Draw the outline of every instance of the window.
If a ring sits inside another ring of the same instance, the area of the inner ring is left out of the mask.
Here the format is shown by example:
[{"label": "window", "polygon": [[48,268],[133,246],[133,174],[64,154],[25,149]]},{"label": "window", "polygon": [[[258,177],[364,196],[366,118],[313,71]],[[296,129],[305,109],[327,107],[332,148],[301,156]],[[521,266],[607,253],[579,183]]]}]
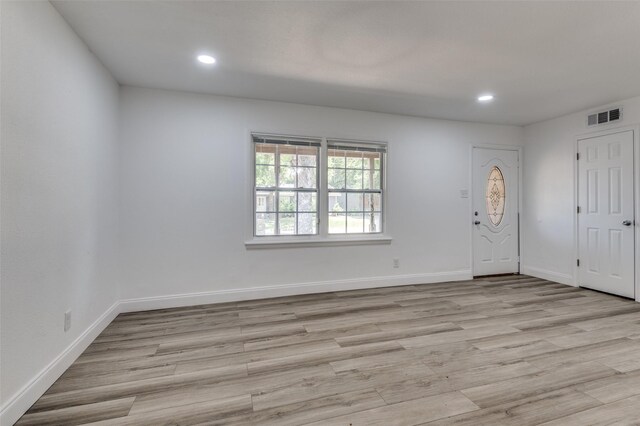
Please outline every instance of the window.
[{"label": "window", "polygon": [[505,186],[503,174],[498,167],[494,166],[491,170],[488,177],[486,192],[486,202],[487,214],[490,221],[495,227],[499,226],[503,217],[505,209]]},{"label": "window", "polygon": [[320,140],[272,138],[253,135],[255,151],[254,161],[255,165],[255,213],[254,236],[297,235],[314,235],[318,233],[318,165]]},{"label": "window", "polygon": [[382,233],[382,169],[386,148],[382,146],[348,145],[339,141],[329,141],[327,155],[328,217],[328,234]]},{"label": "window", "polygon": [[254,236],[321,236],[355,234],[379,234],[383,233],[384,175],[386,156],[386,144],[365,143],[346,141],[253,134],[254,152]]}]

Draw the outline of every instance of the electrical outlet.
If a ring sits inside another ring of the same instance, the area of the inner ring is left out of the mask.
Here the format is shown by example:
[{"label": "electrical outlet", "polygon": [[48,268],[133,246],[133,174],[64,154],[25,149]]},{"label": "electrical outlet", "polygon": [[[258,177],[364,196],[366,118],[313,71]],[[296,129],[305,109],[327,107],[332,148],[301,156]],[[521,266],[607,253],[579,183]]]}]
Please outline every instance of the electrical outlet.
[{"label": "electrical outlet", "polygon": [[70,310],[66,312],[65,311],[64,324],[64,331],[67,332],[71,327],[71,310]]},{"label": "electrical outlet", "polygon": [[393,259],[393,267],[395,268],[399,268],[400,266],[400,260],[398,258],[394,258],[396,259]]}]

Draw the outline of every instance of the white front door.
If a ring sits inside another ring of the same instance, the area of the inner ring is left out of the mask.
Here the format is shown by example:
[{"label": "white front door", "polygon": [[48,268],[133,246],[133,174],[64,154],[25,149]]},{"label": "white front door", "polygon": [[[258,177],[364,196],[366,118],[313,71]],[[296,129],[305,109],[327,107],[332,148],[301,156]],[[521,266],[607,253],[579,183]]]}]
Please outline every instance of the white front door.
[{"label": "white front door", "polygon": [[634,170],[633,130],[609,135],[578,140],[578,285],[585,287],[631,298],[635,297],[634,284]]},{"label": "white front door", "polygon": [[513,273],[519,272],[518,235],[518,207],[519,203],[518,190],[518,151],[505,149],[473,148],[473,155],[473,272],[473,276]]}]

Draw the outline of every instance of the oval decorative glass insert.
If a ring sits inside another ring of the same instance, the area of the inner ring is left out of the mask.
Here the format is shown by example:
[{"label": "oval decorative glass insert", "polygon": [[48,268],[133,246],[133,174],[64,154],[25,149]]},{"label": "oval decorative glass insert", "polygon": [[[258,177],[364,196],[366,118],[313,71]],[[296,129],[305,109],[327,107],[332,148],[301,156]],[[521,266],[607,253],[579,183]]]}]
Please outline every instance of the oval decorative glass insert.
[{"label": "oval decorative glass insert", "polygon": [[493,225],[497,227],[503,219],[505,207],[505,184],[503,175],[500,169],[495,165],[491,170],[488,177],[486,192],[486,206],[488,218]]}]

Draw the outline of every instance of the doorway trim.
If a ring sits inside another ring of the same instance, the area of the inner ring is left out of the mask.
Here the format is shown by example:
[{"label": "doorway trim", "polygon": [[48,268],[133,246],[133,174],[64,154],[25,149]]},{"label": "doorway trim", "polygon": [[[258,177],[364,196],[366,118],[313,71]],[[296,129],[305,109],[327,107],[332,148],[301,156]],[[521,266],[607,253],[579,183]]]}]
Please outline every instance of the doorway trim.
[{"label": "doorway trim", "polygon": [[473,211],[473,205],[474,195],[473,186],[474,180],[473,171],[473,158],[474,148],[512,151],[518,152],[518,200],[517,204],[518,230],[517,234],[518,236],[518,273],[522,272],[522,249],[523,245],[521,221],[521,207],[523,204],[523,172],[522,168],[523,160],[523,146],[506,144],[505,145],[495,144],[472,144],[469,153],[469,175],[468,186],[469,190],[468,207],[468,230],[470,237],[470,252],[469,256],[470,264],[471,276],[475,277],[474,268],[474,253]]},{"label": "doorway trim", "polygon": [[[639,221],[640,213],[640,175],[639,171],[640,165],[640,124],[633,124],[624,126],[606,128],[601,130],[582,133],[575,136],[574,140],[573,165],[574,194],[573,195],[573,246],[574,259],[579,258],[579,247],[578,243],[579,231],[578,215],[577,210],[578,205],[579,167],[579,162],[576,157],[579,151],[579,141],[581,140],[616,134],[631,131],[633,132],[634,160],[633,168],[634,194],[634,281],[635,302],[640,302],[640,279],[638,271],[640,264],[639,242],[640,234],[640,225]],[[578,269],[577,262],[574,260],[573,265],[573,287],[580,287],[578,281]]]}]

